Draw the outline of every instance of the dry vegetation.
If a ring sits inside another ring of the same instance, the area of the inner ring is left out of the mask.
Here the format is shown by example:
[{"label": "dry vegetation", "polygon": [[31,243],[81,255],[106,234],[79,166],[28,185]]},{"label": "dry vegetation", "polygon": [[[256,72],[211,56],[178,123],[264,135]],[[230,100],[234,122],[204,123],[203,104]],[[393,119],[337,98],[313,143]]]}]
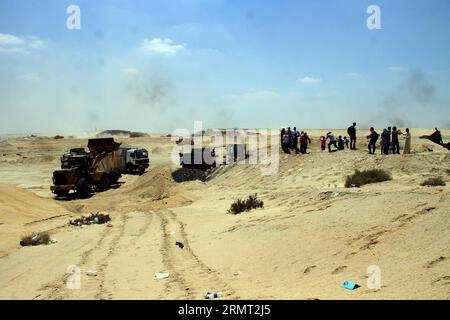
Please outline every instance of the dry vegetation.
[{"label": "dry vegetation", "polygon": [[234,215],[249,211],[253,209],[259,208],[263,208],[265,203],[257,198],[257,194],[254,195],[250,195],[248,199],[242,200],[243,199],[238,199],[233,203],[232,203],[230,208],[227,213],[235,214]]},{"label": "dry vegetation", "polygon": [[421,186],[425,186],[429,187],[436,186],[445,186],[446,184],[442,177],[430,177],[421,183]]},{"label": "dry vegetation", "polygon": [[385,181],[392,180],[392,175],[388,172],[384,170],[380,169],[371,169],[362,171],[356,170],[353,175],[347,176],[345,183],[345,187],[349,188],[352,187],[360,187],[367,184],[381,182]]},{"label": "dry vegetation", "polygon": [[50,240],[50,236],[48,232],[43,232],[39,233],[35,233],[24,235],[21,239],[20,244],[23,246],[35,246],[37,245],[48,244]]}]

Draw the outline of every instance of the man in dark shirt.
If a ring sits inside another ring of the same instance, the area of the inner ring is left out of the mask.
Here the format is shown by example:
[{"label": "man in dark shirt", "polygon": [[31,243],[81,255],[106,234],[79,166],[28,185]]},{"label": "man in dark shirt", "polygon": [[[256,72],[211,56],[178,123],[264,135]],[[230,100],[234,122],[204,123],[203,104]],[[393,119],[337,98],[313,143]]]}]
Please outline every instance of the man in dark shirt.
[{"label": "man in dark shirt", "polygon": [[402,134],[400,130],[397,130],[396,126],[394,126],[392,132],[392,146],[393,154],[400,154],[400,147],[398,137],[401,133]]},{"label": "man in dark shirt", "polygon": [[356,150],[356,122],[354,122],[352,126],[350,126],[347,130],[348,135],[349,133],[350,139],[350,149],[352,150]]},{"label": "man in dark shirt", "polygon": [[391,140],[392,128],[389,126],[387,130],[386,141],[386,147],[385,154],[389,154],[390,144],[391,146]]},{"label": "man in dark shirt", "polygon": [[370,134],[366,137],[371,140],[369,140],[368,148],[369,150],[369,154],[375,154],[376,147],[376,143],[378,139],[379,135],[378,134],[374,129],[372,126],[370,129]]}]

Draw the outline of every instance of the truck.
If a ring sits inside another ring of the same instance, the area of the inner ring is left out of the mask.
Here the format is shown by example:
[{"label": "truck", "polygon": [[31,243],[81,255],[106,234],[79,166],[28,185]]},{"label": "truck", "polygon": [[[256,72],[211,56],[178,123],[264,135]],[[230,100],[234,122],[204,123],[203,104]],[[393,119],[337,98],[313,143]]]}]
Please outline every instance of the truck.
[{"label": "truck", "polygon": [[[124,147],[120,146],[120,154],[121,160],[119,164],[122,173],[137,173],[141,176],[149,166],[149,162],[148,151],[143,148]],[[61,169],[67,169],[79,166],[79,162],[85,161],[91,159],[92,159],[92,155],[83,148],[73,148],[68,151],[61,156]]]},{"label": "truck", "polygon": [[145,169],[149,167],[149,163],[148,150],[141,148],[121,147],[120,149],[122,162],[121,164],[123,173],[137,173],[141,176],[145,171]]},{"label": "truck", "polygon": [[110,188],[111,184],[115,184],[119,179],[123,170],[123,161],[119,143],[115,142],[113,138],[99,138],[97,139],[89,139],[88,144],[89,152],[84,152],[80,149],[72,150],[61,157],[61,169],[53,171],[53,185],[49,187],[53,193],[60,197],[67,197],[70,191],[76,191],[78,197],[83,198],[90,196],[93,190],[104,191]]},{"label": "truck", "polygon": [[216,162],[215,157],[216,159],[215,148],[205,147],[203,148],[189,148],[192,150],[188,150],[179,153],[180,159],[180,164],[182,168],[189,169],[198,169],[204,171],[211,169],[216,167]]}]

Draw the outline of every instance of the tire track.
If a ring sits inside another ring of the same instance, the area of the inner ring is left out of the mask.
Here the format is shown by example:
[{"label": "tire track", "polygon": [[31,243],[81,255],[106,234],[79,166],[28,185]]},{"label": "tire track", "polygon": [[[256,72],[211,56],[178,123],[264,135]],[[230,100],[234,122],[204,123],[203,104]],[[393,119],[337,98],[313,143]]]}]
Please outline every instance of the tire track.
[{"label": "tire track", "polygon": [[[83,252],[79,261],[75,265],[80,268],[82,285],[80,290],[75,289],[71,290],[66,287],[67,281],[71,275],[66,273],[53,282],[43,285],[40,290],[51,290],[41,299],[52,299],[54,300],[75,298],[88,299],[107,299],[112,295],[104,289],[104,279],[105,275],[104,271],[108,264],[108,260],[115,250],[118,241],[123,236],[124,228],[127,218],[126,214],[122,214],[118,220],[120,223],[114,223],[113,227],[104,227],[97,242],[89,249]],[[89,270],[97,270],[97,276],[88,276],[84,273]]]},{"label": "tire track", "polygon": [[[193,251],[189,244],[188,238],[183,224],[178,220],[176,216],[171,210],[164,209],[156,212],[160,219],[163,236],[161,251],[163,262],[171,274],[173,281],[167,282],[167,290],[171,293],[178,291],[179,298],[190,299],[202,299],[204,291],[223,291],[227,299],[238,299],[234,289],[221,279],[219,273],[206,265]],[[176,240],[184,244],[184,248],[182,249],[175,245]]]}]

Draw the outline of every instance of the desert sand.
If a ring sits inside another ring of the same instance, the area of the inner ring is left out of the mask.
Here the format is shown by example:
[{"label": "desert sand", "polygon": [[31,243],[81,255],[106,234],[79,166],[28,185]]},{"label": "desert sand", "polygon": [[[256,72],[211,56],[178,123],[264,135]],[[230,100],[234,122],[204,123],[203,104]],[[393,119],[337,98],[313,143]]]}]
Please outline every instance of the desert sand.
[{"label": "desert sand", "polygon": [[[358,129],[358,151],[323,152],[319,151],[319,137],[329,130],[307,130],[314,143],[306,156],[280,154],[280,167],[277,175],[261,176],[260,165],[236,165],[219,166],[207,182],[193,181],[176,184],[170,173],[178,167],[170,161],[170,153],[174,145],[170,138],[153,135],[149,137],[117,140],[126,144],[148,148],[152,165],[143,176],[123,175],[120,186],[101,193],[95,193],[90,199],[56,200],[49,190],[53,170],[59,169],[59,156],[68,149],[86,145],[87,139],[55,139],[43,137],[0,137],[0,299],[202,299],[204,291],[222,291],[225,299],[450,299],[450,152],[428,141],[416,138],[433,130],[412,129],[412,155],[379,155],[368,155],[366,149],[366,130]],[[354,188],[344,188],[345,177],[355,169],[382,168],[392,172],[393,180]],[[226,214],[232,201],[255,193],[264,201],[264,208],[236,215]],[[68,226],[68,220],[96,211],[111,214],[111,225],[93,225],[80,228]],[[33,231],[48,231],[58,243],[33,247],[19,247],[20,236]],[[367,268],[372,265],[380,266],[382,288],[375,290],[366,287]],[[81,289],[69,289],[66,285],[68,277],[67,268],[74,265],[81,269]],[[442,176],[448,183],[443,187],[424,187],[419,184],[429,176]],[[353,280],[362,287],[350,292],[341,287],[343,280]],[[153,280],[154,272],[170,271],[168,279]],[[442,130],[444,141],[450,141],[450,130]],[[88,270],[97,270],[97,276],[86,276]],[[184,244],[183,250],[175,245],[176,240]],[[333,130],[337,134],[343,134],[345,130]]]}]

